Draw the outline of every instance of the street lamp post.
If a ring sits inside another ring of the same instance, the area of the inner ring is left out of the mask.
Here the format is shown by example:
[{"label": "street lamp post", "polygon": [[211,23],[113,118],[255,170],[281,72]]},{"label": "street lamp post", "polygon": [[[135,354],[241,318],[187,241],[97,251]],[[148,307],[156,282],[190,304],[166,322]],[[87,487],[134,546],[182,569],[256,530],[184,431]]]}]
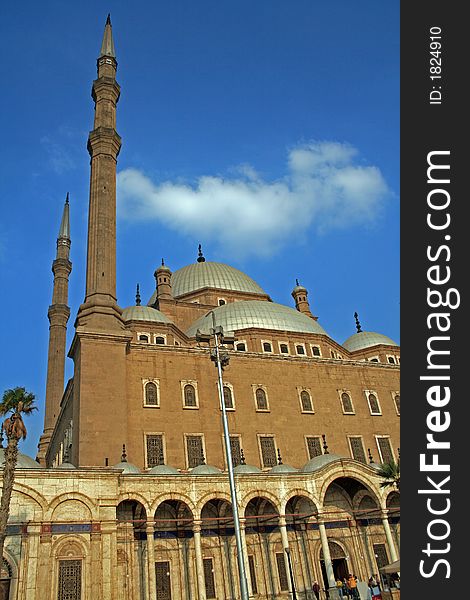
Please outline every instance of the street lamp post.
[{"label": "street lamp post", "polygon": [[221,348],[221,344],[224,340],[223,327],[215,325],[215,316],[213,311],[211,311],[213,327],[211,331],[211,336],[204,335],[198,330],[196,334],[196,340],[199,341],[209,342],[212,335],[214,342],[214,347],[211,353],[211,358],[215,363],[218,374],[218,380],[219,398],[222,414],[222,420],[227,467],[229,479],[237,552],[237,555],[241,600],[249,600],[249,596],[246,576],[243,547],[242,543],[238,509],[238,504],[233,469],[233,465],[225,401],[223,391],[223,368],[229,363],[229,356],[225,349]]}]

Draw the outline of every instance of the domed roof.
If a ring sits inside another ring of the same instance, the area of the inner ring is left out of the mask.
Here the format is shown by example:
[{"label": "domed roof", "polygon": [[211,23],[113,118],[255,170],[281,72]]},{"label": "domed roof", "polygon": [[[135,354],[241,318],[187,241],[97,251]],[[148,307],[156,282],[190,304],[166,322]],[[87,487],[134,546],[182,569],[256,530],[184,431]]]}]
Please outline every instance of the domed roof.
[{"label": "domed roof", "polygon": [[238,464],[233,470],[235,474],[244,474],[257,473],[261,473],[261,470],[257,467],[253,465],[243,464]]},{"label": "domed roof", "polygon": [[146,321],[162,323],[172,323],[173,321],[168,317],[160,311],[156,309],[149,306],[131,306],[124,309],[122,315],[124,322],[128,322],[134,320]]},{"label": "domed roof", "polygon": [[208,475],[221,474],[221,470],[214,466],[205,464],[202,464],[195,467],[191,470],[191,475]]},{"label": "domed roof", "polygon": [[67,461],[65,461],[56,467],[55,468],[55,469],[60,470],[76,470],[76,466],[71,463]]},{"label": "domed roof", "polygon": [[342,344],[350,353],[380,344],[394,346],[398,346],[398,344],[388,337],[379,333],[362,331],[351,336]]},{"label": "domed roof", "polygon": [[270,469],[269,473],[275,474],[282,473],[291,473],[296,472],[299,470],[287,464],[279,464],[274,466]]},{"label": "domed roof", "polygon": [[247,275],[234,267],[221,263],[204,261],[188,265],[174,272],[171,279],[172,289],[172,293],[175,298],[183,295],[206,287],[225,290],[251,293],[255,294],[266,295],[266,293],[256,282]]},{"label": "domed roof", "polygon": [[[34,460],[34,459],[27,455],[19,452],[18,455],[16,468],[21,469],[41,469],[41,465]],[[4,456],[4,448],[0,448],[0,468],[2,468],[5,461]]]},{"label": "domed roof", "polygon": [[328,453],[329,454],[324,454],[314,457],[307,462],[302,469],[303,472],[314,472],[331,463],[338,460],[342,460],[342,457],[337,455]]},{"label": "domed roof", "polygon": [[140,473],[140,469],[135,465],[126,461],[123,461],[113,466],[114,469],[121,469],[123,470],[123,474],[136,474]]},{"label": "domed roof", "polygon": [[[226,333],[247,328],[256,328],[307,333],[326,334],[325,330],[315,320],[292,308],[268,301],[249,300],[245,301],[231,302],[214,309],[216,325],[221,325]],[[212,326],[212,315],[209,314],[198,319],[186,332],[189,337],[194,337],[198,328],[204,333],[209,333]]]},{"label": "domed roof", "polygon": [[148,470],[147,473],[153,475],[180,475],[179,471],[173,467],[172,467],[168,465],[160,464],[162,465],[157,465]]}]

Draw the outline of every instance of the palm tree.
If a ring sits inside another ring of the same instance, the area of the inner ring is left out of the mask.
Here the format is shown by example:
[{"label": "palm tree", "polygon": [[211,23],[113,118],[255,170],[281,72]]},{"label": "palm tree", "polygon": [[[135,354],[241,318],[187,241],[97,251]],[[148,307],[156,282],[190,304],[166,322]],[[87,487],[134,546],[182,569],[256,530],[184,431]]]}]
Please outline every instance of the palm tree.
[{"label": "palm tree", "polygon": [[0,417],[8,415],[1,427],[1,432],[6,434],[7,442],[7,446],[4,451],[3,480],[3,484],[0,505],[0,565],[3,558],[4,543],[6,536],[6,530],[10,509],[10,503],[13,486],[18,454],[18,443],[21,438],[25,439],[27,434],[22,415],[28,415],[38,408],[34,405],[35,395],[29,392],[23,387],[17,387],[13,389],[8,389],[4,392],[0,406]]},{"label": "palm tree", "polygon": [[396,487],[399,491],[400,487],[400,459],[396,462],[392,459],[387,463],[383,463],[377,471],[377,473],[383,480],[380,485],[382,487]]}]

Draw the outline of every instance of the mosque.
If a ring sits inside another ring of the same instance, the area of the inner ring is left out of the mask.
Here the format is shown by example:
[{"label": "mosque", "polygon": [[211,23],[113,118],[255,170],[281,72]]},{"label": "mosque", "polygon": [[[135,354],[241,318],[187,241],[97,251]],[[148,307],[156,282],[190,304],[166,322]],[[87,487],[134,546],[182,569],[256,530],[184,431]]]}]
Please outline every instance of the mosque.
[{"label": "mosque", "polygon": [[[52,300],[48,313],[50,324],[45,420],[36,460],[20,453],[11,507],[0,586],[0,597],[22,600],[132,600],[240,599],[239,567],[222,420],[222,397],[227,418],[247,587],[250,599],[311,598],[314,580],[336,599],[335,579],[354,573],[364,582],[381,567],[399,558],[399,493],[395,487],[382,487],[377,466],[399,458],[400,404],[399,380],[400,346],[383,334],[363,331],[356,314],[356,332],[341,344],[331,338],[311,309],[306,288],[298,283],[292,291],[293,307],[277,304],[250,276],[230,266],[205,259],[201,246],[192,263],[172,272],[171,262],[157,261],[154,293],[145,303],[137,288],[135,305],[121,309],[116,298],[116,163],[122,141],[116,130],[116,112],[120,91],[111,22],[108,16],[92,89],[96,117],[88,141],[91,166],[85,297],[74,322],[74,338],[67,354],[74,362],[73,378],[64,382],[71,244],[68,197],[65,203],[57,241]],[[223,390],[219,390],[211,337],[214,326],[223,328]]]}]

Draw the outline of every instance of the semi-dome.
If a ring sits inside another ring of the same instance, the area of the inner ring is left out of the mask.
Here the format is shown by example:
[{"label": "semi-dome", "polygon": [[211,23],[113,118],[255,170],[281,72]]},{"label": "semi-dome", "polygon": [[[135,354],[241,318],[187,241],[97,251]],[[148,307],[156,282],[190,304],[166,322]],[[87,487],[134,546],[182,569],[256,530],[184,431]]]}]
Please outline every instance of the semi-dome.
[{"label": "semi-dome", "polygon": [[[290,307],[267,301],[248,300],[228,303],[213,310],[216,324],[222,326],[226,333],[248,328],[256,328],[304,333],[322,334],[327,335],[324,329],[319,325],[317,321]],[[194,337],[198,328],[204,333],[209,333],[212,326],[212,315],[209,313],[192,324],[186,333],[190,337]]]},{"label": "semi-dome", "polygon": [[191,475],[208,475],[221,474],[221,470],[214,466],[205,464],[202,464],[195,467],[191,470]]},{"label": "semi-dome", "polygon": [[153,475],[178,475],[180,474],[178,470],[172,466],[161,464],[162,465],[157,465],[148,470],[147,473]]},{"label": "semi-dome", "polygon": [[139,306],[131,306],[124,309],[122,315],[124,322],[134,321],[132,320],[144,321],[160,323],[172,323],[172,320],[160,311],[156,309],[149,306]]},{"label": "semi-dome", "polygon": [[261,473],[261,470],[257,467],[253,465],[245,464],[238,464],[233,470],[235,474],[246,474]]},{"label": "semi-dome", "polygon": [[380,344],[385,345],[398,346],[398,344],[388,337],[382,334],[373,332],[362,331],[351,336],[341,345],[350,352],[361,350]]},{"label": "semi-dome", "polygon": [[[21,469],[40,469],[41,465],[34,460],[34,459],[27,455],[20,452],[19,451],[18,455],[16,468]],[[0,468],[2,468],[5,461],[4,456],[4,448],[0,448]]]},{"label": "semi-dome", "polygon": [[203,261],[188,265],[174,272],[171,279],[172,293],[175,298],[200,289],[208,287],[209,288],[243,292],[262,295],[266,295],[266,293],[254,280],[244,273],[237,269],[226,264],[207,261]]},{"label": "semi-dome", "polygon": [[338,460],[342,460],[342,457],[337,455],[328,453],[329,454],[324,454],[314,457],[307,462],[302,469],[303,472],[312,472],[316,471],[329,464]]}]

